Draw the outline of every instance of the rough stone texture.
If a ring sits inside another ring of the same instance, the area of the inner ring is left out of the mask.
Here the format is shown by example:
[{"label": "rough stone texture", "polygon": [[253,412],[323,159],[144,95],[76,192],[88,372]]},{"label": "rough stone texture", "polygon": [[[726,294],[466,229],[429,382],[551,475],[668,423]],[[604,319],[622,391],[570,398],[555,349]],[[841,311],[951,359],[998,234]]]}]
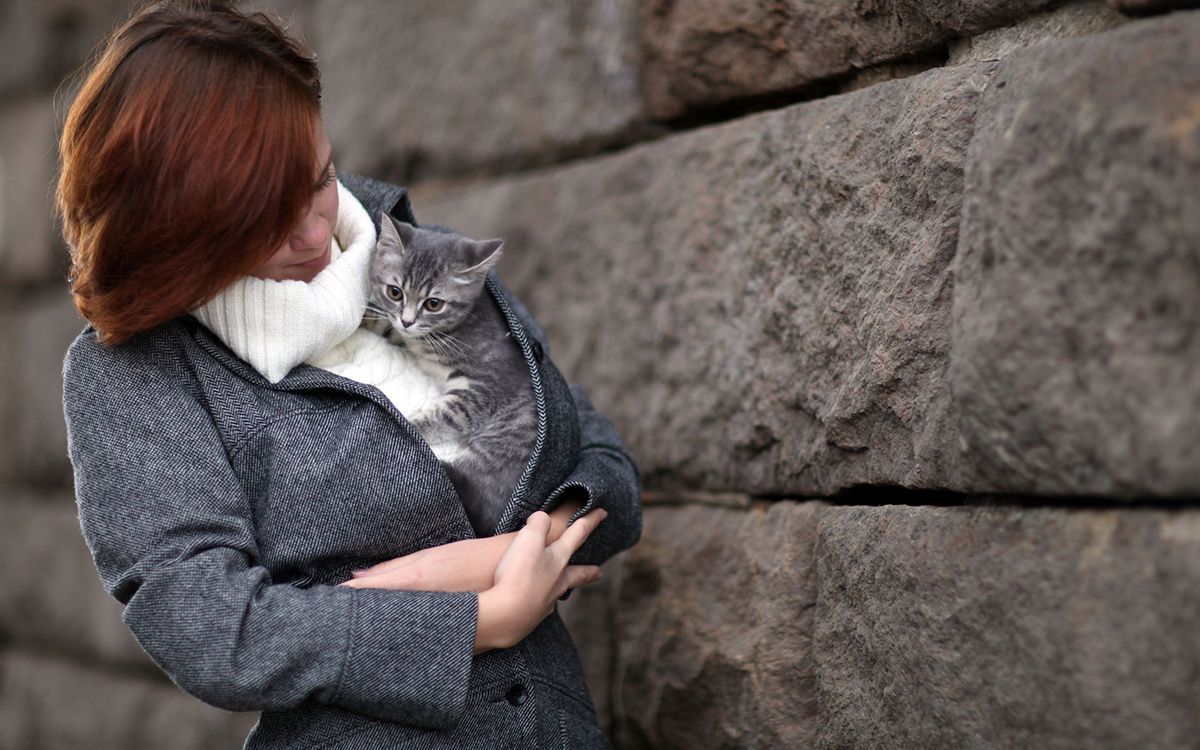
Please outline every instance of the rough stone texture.
[{"label": "rough stone texture", "polygon": [[64,748],[87,748],[91,750],[129,750],[135,748],[170,748],[174,750],[195,750],[239,747],[257,718],[257,714],[233,713],[208,706],[165,683],[97,671],[66,661],[13,650],[0,651],[0,748],[7,750],[60,750]]},{"label": "rough stone texture", "polygon": [[1191,748],[1200,732],[1200,558],[1200,511],[883,507],[831,507],[821,514],[816,556],[818,589],[814,643],[820,718],[817,748],[959,748]]},{"label": "rough stone texture", "polygon": [[547,327],[559,366],[588,387],[597,405],[613,417],[641,463],[649,488],[820,495],[857,483],[895,483],[918,487],[954,486],[958,448],[944,373],[948,356],[952,278],[965,156],[977,99],[992,66],[984,64],[938,70],[647,144],[608,158],[512,179],[427,202],[415,195],[417,216],[478,236],[502,236],[508,241],[502,272]]},{"label": "rough stone texture", "polygon": [[1200,13],[1179,13],[1138,22],[1093,37],[1044,45],[1003,61],[982,101],[968,166],[954,308],[952,379],[964,445],[985,489],[1039,494],[1196,497],[1200,488],[1200,215],[1195,199],[1200,190]]},{"label": "rough stone texture", "polygon": [[1108,0],[1111,5],[1123,13],[1134,15],[1156,14],[1181,9],[1200,8],[1200,0]]},{"label": "rough stone texture", "polygon": [[792,0],[645,0],[641,3],[645,95],[649,117],[664,118],[742,97],[792,89],[818,80],[926,50],[956,38],[1012,22],[1029,13],[1054,5],[1056,0],[875,0],[857,3]]},{"label": "rough stone texture", "polygon": [[51,220],[51,208],[56,166],[55,159],[55,118],[51,99],[47,96],[9,102],[0,107],[0,279],[10,283],[27,284],[64,278],[67,256]]},{"label": "rough stone texture", "polygon": [[810,639],[813,597],[812,552],[819,504],[781,502],[744,511],[697,507],[647,510],[643,540],[626,555],[612,590],[611,614],[619,637],[611,686],[615,719],[614,745],[624,748],[693,748],[734,749],[803,747],[811,743],[816,721]]},{"label": "rough stone texture", "polygon": [[642,505],[658,504],[666,505],[693,504],[732,508],[749,508],[754,501],[754,497],[746,493],[730,492],[716,492],[662,491],[652,490],[643,490],[641,495]]},{"label": "rough stone texture", "polygon": [[1071,2],[1048,11],[1033,14],[1009,26],[950,41],[947,64],[954,65],[970,62],[1001,59],[1017,50],[1057,39],[1076,37],[1101,32],[1126,23],[1127,19],[1101,0],[1087,0],[1083,2]]},{"label": "rough stone texture", "polygon": [[830,95],[847,93],[872,86],[883,82],[903,78],[922,73],[937,65],[932,65],[928,60],[909,58],[899,62],[885,63],[873,66],[854,73],[837,84],[835,91],[831,91]]},{"label": "rough stone texture", "polygon": [[582,0],[567,3],[542,0],[465,0],[449,3],[438,0],[415,0],[400,6],[387,0],[346,3],[318,0],[308,21],[309,35],[320,54],[326,102],[325,119],[341,167],[404,181],[424,176],[522,164],[580,150],[590,150],[622,138],[641,115],[636,60],[634,0]]},{"label": "rough stone texture", "polygon": [[0,481],[30,480],[39,483],[64,484],[70,480],[70,466],[66,451],[66,436],[62,410],[61,379],[62,362],[68,346],[85,324],[76,313],[70,297],[64,290],[56,288],[48,293],[14,299],[10,296],[0,310],[0,351],[5,353],[0,360],[0,431],[7,436],[21,436],[15,440],[7,440],[0,454]]},{"label": "rough stone texture", "polygon": [[121,621],[122,606],[105,593],[79,528],[74,500],[69,492],[52,498],[6,497],[0,507],[0,633],[6,642],[70,655],[82,661],[143,670],[164,679]]}]

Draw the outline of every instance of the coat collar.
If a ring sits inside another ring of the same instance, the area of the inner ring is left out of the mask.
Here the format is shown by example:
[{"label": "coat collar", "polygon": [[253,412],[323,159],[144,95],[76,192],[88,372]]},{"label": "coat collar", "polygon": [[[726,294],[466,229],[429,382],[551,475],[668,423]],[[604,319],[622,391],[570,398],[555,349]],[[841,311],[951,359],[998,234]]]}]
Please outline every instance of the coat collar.
[{"label": "coat collar", "polygon": [[[234,374],[257,387],[282,391],[331,389],[354,394],[373,401],[384,409],[420,444],[424,446],[430,460],[437,462],[436,458],[421,434],[380,390],[314,366],[302,363],[291,370],[282,380],[272,383],[245,361],[241,359],[201,323],[189,315],[180,321],[200,347]],[[491,273],[485,286],[499,306],[513,337],[520,347],[530,373],[537,415],[537,432],[534,448],[515,489],[494,530],[496,534],[516,530],[529,511],[538,509],[529,498],[548,447],[549,421],[547,397],[543,383],[542,346],[531,336],[515,311],[508,293]]]}]

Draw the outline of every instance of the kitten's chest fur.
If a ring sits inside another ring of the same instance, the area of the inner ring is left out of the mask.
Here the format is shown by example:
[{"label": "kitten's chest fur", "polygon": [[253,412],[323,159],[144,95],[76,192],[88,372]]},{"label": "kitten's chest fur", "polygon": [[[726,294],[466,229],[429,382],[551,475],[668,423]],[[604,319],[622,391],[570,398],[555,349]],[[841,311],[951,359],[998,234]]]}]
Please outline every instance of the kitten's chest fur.
[{"label": "kitten's chest fur", "polygon": [[442,385],[441,394],[409,417],[445,467],[462,500],[469,519],[479,535],[490,534],[508,502],[531,453],[537,432],[537,415],[527,362],[490,293],[485,288],[478,296],[467,319],[454,330],[417,339],[407,339],[385,322],[375,324],[391,342],[408,348],[426,373]]}]

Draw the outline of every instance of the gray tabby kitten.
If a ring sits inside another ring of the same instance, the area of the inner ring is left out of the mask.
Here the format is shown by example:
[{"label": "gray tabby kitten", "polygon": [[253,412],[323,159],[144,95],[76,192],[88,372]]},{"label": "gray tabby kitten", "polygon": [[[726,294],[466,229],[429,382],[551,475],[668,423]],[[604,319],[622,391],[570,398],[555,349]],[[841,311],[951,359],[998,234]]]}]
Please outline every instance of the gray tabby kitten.
[{"label": "gray tabby kitten", "polygon": [[518,343],[510,337],[504,317],[483,283],[500,255],[501,240],[475,241],[453,233],[416,228],[383,213],[380,224],[380,235],[370,266],[371,293],[365,326],[411,351],[420,367],[444,385],[442,396],[408,418],[434,450],[461,497],[468,517],[478,536],[492,534],[533,449],[537,430],[536,408],[528,368]]}]

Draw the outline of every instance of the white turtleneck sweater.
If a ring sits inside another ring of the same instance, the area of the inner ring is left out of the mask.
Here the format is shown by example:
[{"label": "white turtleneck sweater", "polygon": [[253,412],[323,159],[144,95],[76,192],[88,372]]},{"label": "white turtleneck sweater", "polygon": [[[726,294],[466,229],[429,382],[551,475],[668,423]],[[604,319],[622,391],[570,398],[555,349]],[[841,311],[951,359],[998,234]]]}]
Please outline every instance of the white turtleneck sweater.
[{"label": "white turtleneck sweater", "polygon": [[330,262],[310,283],[295,280],[277,281],[243,276],[204,305],[190,312],[236,353],[273,384],[283,379],[295,366],[304,362],[380,389],[405,416],[414,414],[442,392],[441,384],[416,365],[409,352],[360,327],[369,293],[369,262],[377,238],[373,222],[360,202],[339,182],[339,210],[333,234]]}]

